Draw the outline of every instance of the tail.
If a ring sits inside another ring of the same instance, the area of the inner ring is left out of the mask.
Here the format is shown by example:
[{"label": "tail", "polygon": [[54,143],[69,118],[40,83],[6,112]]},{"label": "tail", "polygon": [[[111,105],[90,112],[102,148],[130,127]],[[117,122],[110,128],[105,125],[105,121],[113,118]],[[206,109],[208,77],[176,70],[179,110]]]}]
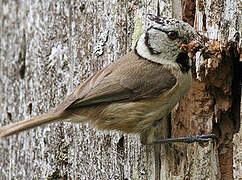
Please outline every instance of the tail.
[{"label": "tail", "polygon": [[46,124],[47,124],[65,119],[64,117],[65,117],[64,113],[50,113],[52,112],[45,114],[37,116],[34,117],[29,119],[14,123],[8,125],[1,128],[0,129],[0,138],[12,135],[16,133],[18,133],[22,131],[26,130],[39,126]]}]

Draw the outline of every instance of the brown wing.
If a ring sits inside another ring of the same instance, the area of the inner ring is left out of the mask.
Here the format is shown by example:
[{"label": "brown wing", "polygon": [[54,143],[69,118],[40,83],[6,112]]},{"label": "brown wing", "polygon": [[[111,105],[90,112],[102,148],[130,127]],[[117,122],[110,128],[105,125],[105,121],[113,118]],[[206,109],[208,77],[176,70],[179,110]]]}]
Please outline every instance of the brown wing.
[{"label": "brown wing", "polygon": [[170,70],[166,69],[160,64],[154,63],[144,59],[142,59],[134,53],[132,52],[125,56],[103,69],[98,72],[93,76],[88,79],[81,85],[63,102],[62,109],[72,109],[77,107],[90,105],[107,102],[122,101],[133,101],[141,99],[159,95],[163,92],[167,90],[172,88],[176,83],[176,79]]}]

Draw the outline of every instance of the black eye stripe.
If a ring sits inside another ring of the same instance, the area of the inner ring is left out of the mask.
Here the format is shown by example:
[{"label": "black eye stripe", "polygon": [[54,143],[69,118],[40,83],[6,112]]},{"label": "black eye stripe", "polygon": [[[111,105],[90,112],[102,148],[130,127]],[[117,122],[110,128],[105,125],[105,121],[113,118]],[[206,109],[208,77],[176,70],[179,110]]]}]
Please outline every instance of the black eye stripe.
[{"label": "black eye stripe", "polygon": [[160,31],[167,33],[168,33],[168,32],[161,29],[157,27],[152,27],[152,28],[157,30]]},{"label": "black eye stripe", "polygon": [[157,27],[153,27],[153,26],[149,29],[153,29],[166,33],[168,36],[168,33],[173,32],[177,34],[177,37],[175,38],[179,38],[178,33],[175,31],[167,31]]}]

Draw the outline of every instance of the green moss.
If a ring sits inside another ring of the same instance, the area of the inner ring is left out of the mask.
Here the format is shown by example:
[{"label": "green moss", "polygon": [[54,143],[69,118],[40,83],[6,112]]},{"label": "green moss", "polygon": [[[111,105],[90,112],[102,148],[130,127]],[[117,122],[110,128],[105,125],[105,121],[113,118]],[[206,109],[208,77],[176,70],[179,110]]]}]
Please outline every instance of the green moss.
[{"label": "green moss", "polygon": [[139,14],[140,13],[136,13],[135,18],[135,24],[134,22],[135,26],[134,31],[132,37],[132,47],[133,49],[137,41],[141,35],[144,31],[143,29],[143,25],[142,20]]}]

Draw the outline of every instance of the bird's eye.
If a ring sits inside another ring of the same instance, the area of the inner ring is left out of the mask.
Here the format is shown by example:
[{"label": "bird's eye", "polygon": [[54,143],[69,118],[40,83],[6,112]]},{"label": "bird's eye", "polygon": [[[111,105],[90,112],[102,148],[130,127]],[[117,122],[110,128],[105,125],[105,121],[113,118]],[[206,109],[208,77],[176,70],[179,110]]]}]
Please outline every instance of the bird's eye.
[{"label": "bird's eye", "polygon": [[168,39],[169,37],[171,40],[175,40],[178,36],[178,33],[174,31],[171,31],[167,32]]}]

